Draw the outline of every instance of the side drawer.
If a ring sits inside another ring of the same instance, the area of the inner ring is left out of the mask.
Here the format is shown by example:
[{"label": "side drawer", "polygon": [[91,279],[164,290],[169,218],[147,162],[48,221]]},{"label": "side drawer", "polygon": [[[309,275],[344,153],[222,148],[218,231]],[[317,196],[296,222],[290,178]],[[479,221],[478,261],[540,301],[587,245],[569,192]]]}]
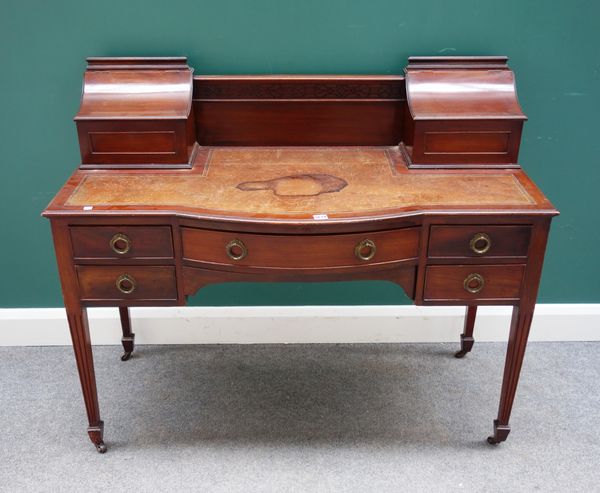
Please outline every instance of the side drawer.
[{"label": "side drawer", "polygon": [[86,301],[103,300],[149,300],[164,301],[177,299],[175,268],[171,266],[86,266],[78,265],[76,268],[78,279],[81,299]]},{"label": "side drawer", "polygon": [[525,265],[520,264],[510,265],[440,265],[427,267],[423,299],[427,301],[458,300],[515,300],[519,298]]},{"label": "side drawer", "polygon": [[188,260],[220,265],[236,265],[261,268],[294,269],[324,269],[351,266],[384,264],[406,260],[417,259],[419,228],[412,228],[355,234],[313,235],[272,235],[244,234],[188,228],[182,228],[183,258]]},{"label": "side drawer", "polygon": [[170,226],[71,226],[70,232],[74,258],[147,258],[164,259],[173,258],[173,244]]},{"label": "side drawer", "polygon": [[479,225],[457,226],[437,226],[433,225],[430,230],[428,257],[456,258],[475,257],[513,257],[526,258],[528,250],[531,231],[531,227],[526,225],[492,226]]}]

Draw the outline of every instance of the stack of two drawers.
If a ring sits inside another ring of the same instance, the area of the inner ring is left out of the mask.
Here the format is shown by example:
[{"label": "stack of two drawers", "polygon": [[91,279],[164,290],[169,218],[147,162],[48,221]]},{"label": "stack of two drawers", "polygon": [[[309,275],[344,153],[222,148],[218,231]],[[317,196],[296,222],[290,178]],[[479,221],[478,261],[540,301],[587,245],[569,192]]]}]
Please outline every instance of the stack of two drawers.
[{"label": "stack of two drawers", "polygon": [[72,249],[79,287],[80,298],[83,302],[100,304],[104,303],[128,305],[135,304],[172,304],[178,300],[174,252],[171,226],[130,226],[71,226],[70,231]]},{"label": "stack of two drawers", "polygon": [[427,252],[426,269],[423,293],[423,302],[448,303],[464,302],[464,304],[514,304],[521,297],[521,288],[527,259],[531,233],[531,225],[431,225]]}]

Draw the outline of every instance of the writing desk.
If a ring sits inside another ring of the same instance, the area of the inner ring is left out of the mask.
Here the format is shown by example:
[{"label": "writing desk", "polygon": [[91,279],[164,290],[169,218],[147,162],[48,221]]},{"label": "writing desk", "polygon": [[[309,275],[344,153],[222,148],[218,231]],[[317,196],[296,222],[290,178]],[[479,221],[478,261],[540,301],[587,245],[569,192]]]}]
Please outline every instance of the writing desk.
[{"label": "writing desk", "polygon": [[[185,305],[186,298],[208,284],[235,281],[297,281],[386,280],[397,282],[417,305],[467,305],[459,358],[471,350],[476,312],[479,305],[513,305],[513,310],[498,414],[489,444],[507,440],[510,416],[533,313],[551,218],[558,212],[515,162],[522,114],[514,101],[514,86],[504,58],[441,58],[411,59],[406,76],[333,76],[193,77],[184,59],[90,59],[77,122],[83,161],[44,212],[51,222],[64,299],[89,423],[88,434],[99,452],[105,452],[86,310],[88,306],[119,306],[125,351],[121,359],[127,360],[135,347],[128,307]],[[419,119],[423,108],[444,118]]]}]

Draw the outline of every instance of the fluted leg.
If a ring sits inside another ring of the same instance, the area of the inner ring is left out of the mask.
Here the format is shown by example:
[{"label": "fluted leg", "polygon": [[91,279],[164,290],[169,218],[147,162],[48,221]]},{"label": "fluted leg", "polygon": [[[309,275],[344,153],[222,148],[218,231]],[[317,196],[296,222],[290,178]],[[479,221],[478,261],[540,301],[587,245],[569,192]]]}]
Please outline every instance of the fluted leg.
[{"label": "fluted leg", "polygon": [[522,303],[518,306],[514,306],[512,317],[502,386],[498,416],[494,423],[494,434],[487,439],[488,443],[492,444],[496,444],[506,440],[510,430],[509,421],[516,391],[534,311],[534,303]]},{"label": "fluted leg", "polygon": [[502,384],[498,415],[494,423],[494,433],[486,440],[491,444],[497,444],[506,440],[510,432],[509,422],[525,352],[534,312],[549,227],[549,220],[545,220],[534,226],[532,232],[527,265],[522,285],[520,301],[513,309]]},{"label": "fluted leg", "polygon": [[119,311],[122,330],[123,335],[121,340],[124,350],[124,352],[120,359],[123,361],[127,361],[130,357],[134,349],[134,345],[135,335],[131,330],[131,322],[130,315],[128,307],[119,307]]},{"label": "fluted leg", "polygon": [[107,450],[103,440],[103,422],[100,417],[92,351],[88,323],[87,312],[86,308],[77,303],[74,303],[66,306],[67,316],[79,375],[88,419],[89,426],[87,431],[90,439],[94,444],[98,452],[103,453]]}]

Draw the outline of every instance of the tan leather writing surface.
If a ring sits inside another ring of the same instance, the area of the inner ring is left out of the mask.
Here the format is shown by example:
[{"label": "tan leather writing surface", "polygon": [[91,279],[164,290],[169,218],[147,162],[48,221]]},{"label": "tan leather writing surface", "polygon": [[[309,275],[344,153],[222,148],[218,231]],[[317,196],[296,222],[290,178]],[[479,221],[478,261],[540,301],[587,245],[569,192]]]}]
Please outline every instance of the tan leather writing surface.
[{"label": "tan leather writing surface", "polygon": [[400,208],[442,206],[508,206],[531,205],[534,201],[511,173],[485,174],[472,173],[408,172],[400,165],[395,165],[387,148],[329,148],[216,148],[211,150],[202,169],[202,163],[197,163],[194,170],[169,173],[96,173],[85,176],[81,184],[66,202],[68,206],[92,205],[133,206],[180,206],[238,214],[267,213],[275,214],[362,213]]}]

